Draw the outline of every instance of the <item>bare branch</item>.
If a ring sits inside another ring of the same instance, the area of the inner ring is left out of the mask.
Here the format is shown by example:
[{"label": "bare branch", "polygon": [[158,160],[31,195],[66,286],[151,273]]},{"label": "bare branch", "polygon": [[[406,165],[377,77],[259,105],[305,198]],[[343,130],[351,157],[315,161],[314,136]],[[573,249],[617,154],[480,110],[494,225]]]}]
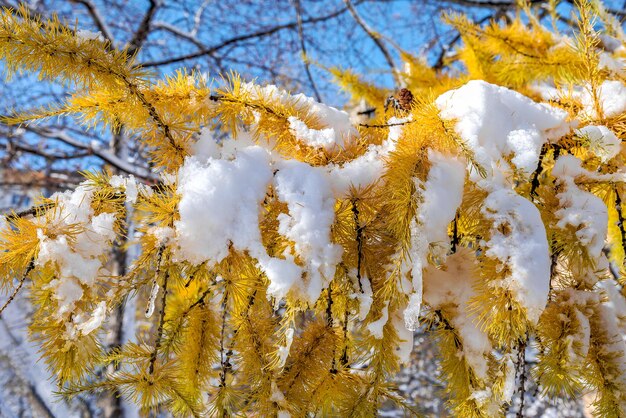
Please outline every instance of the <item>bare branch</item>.
[{"label": "bare branch", "polygon": [[392,72],[393,77],[395,81],[396,85],[400,85],[400,82],[396,67],[390,52],[382,41],[380,35],[370,28],[368,24],[363,20],[350,0],[344,0],[344,4],[345,3],[350,13],[357,23],[367,34],[373,41],[377,46],[382,53],[390,68]]},{"label": "bare branch", "polygon": [[[279,25],[248,34],[240,35],[233,37],[213,46],[202,49],[193,53],[188,54],[156,61],[150,61],[142,64],[143,67],[153,67],[171,64],[201,57],[207,55],[211,55],[228,46],[244,41],[257,38],[265,37],[286,29],[292,29],[297,27],[297,21]],[[346,12],[348,8],[344,7],[326,15],[301,20],[303,24],[307,24],[321,22],[335,18]]]},{"label": "bare branch", "polygon": [[112,44],[114,44],[114,39],[103,17],[100,13],[98,8],[89,0],[69,0],[72,2],[80,4],[84,6],[87,10],[92,18],[94,23],[105,39],[109,41]]},{"label": "bare branch", "polygon": [[92,155],[113,166],[123,172],[145,180],[153,180],[157,177],[146,168],[137,166],[118,157],[108,150],[95,147],[90,144],[87,144],[68,135],[64,131],[58,130],[54,130],[49,128],[30,125],[24,125],[23,128],[46,138],[57,140],[76,148],[87,151]]},{"label": "bare branch", "polygon": [[312,89],[318,102],[322,102],[321,96],[318,90],[310,70],[310,66],[309,59],[307,54],[303,30],[302,19],[302,15],[301,4],[300,0],[293,0],[296,11],[297,21],[297,31],[300,42],[300,46],[302,54],[303,62],[305,69],[306,74],[309,81]]},{"label": "bare branch", "polygon": [[129,47],[128,51],[131,56],[138,51],[143,45],[150,31],[152,22],[158,6],[157,0],[150,0],[150,5],[143,18],[134,36],[129,43]]}]

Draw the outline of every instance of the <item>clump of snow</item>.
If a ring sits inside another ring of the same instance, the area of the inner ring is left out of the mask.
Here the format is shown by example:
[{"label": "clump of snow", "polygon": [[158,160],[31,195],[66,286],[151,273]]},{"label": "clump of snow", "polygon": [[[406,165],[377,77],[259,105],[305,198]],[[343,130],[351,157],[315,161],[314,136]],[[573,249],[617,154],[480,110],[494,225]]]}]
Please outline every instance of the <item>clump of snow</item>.
[{"label": "clump of snow", "polygon": [[396,354],[398,357],[401,364],[409,364],[411,360],[410,356],[414,345],[414,335],[412,330],[408,329],[405,325],[404,317],[397,311],[392,316],[392,324],[397,333],[400,342],[396,348]]},{"label": "clump of snow", "polygon": [[320,130],[309,129],[302,121],[296,118],[290,118],[289,121],[291,130],[298,139],[311,146],[329,149],[336,147],[342,148],[349,139],[358,137],[358,132],[351,123],[349,114],[344,111],[319,103],[303,94],[292,95],[274,85],[258,86],[252,83],[244,83],[241,88],[255,98],[262,98],[295,107],[296,109],[313,117],[328,128]]},{"label": "clump of snow", "polygon": [[457,89],[448,91],[437,98],[436,102],[442,118],[456,121],[455,129],[472,152],[477,163],[487,170],[499,171],[499,166],[508,166],[503,157],[512,155],[511,161],[517,169],[528,175],[536,168],[542,145],[548,141],[559,138],[570,130],[570,125],[566,120],[568,115],[565,111],[543,104],[537,103],[517,92],[479,80],[474,80]]},{"label": "clump of snow", "polygon": [[117,175],[115,175],[110,178],[109,183],[112,187],[124,189],[125,194],[126,202],[132,204],[136,203],[139,192],[139,186],[134,176],[130,175],[128,177],[124,177]]},{"label": "clump of snow", "polygon": [[[606,80],[599,87],[597,93],[599,104],[605,118],[606,117],[614,117],[626,111],[626,87],[620,80]],[[581,93],[580,97],[583,107],[583,114],[596,120],[599,116],[596,111],[593,96],[590,88],[585,88]]]},{"label": "clump of snow", "polygon": [[102,324],[106,316],[106,301],[100,301],[94,310],[90,319],[80,324],[77,328],[81,331],[82,335],[87,335],[99,328]]},{"label": "clump of snow", "polygon": [[75,34],[82,42],[92,41],[97,40],[95,41],[103,42],[106,40],[105,39],[101,32],[95,32],[83,29],[80,29],[76,30]]},{"label": "clump of snow", "polygon": [[443,309],[448,320],[458,333],[463,345],[463,353],[467,362],[480,379],[486,379],[488,371],[488,356],[492,348],[488,335],[478,326],[476,318],[470,307],[470,301],[476,294],[474,288],[479,279],[476,273],[475,259],[470,249],[460,247],[458,252],[448,256],[446,264],[440,269],[429,265],[424,272],[424,301],[434,309]]},{"label": "clump of snow", "polygon": [[[394,149],[403,129],[403,125],[396,125],[389,128],[388,138],[380,145],[370,145],[364,154],[340,166],[336,165],[330,165],[329,171],[335,196],[339,197],[345,196],[352,186],[358,190],[376,183],[381,177],[385,169],[385,160]],[[391,125],[407,122],[407,118],[400,119],[394,117],[389,119],[388,123]]]},{"label": "clump of snow", "polygon": [[258,212],[272,178],[268,152],[259,146],[251,146],[239,150],[232,160],[209,158],[204,162],[194,157],[188,158],[178,173],[177,191],[181,197],[178,207],[180,218],[175,224],[176,236],[178,247],[176,257],[194,263],[201,263],[207,261],[211,264],[218,263],[227,256],[231,245],[236,249],[242,251],[250,251],[255,257],[263,253],[258,223],[259,219]]},{"label": "clump of snow", "polygon": [[176,234],[174,229],[170,227],[152,227],[148,229],[148,233],[152,235],[156,238],[157,244],[160,247],[168,244],[171,240],[175,238],[175,234]]},{"label": "clump of snow", "polygon": [[280,200],[288,204],[289,213],[278,215],[279,225],[279,233],[294,242],[296,252],[304,262],[308,280],[306,291],[309,301],[313,302],[318,298],[321,291],[330,281],[334,276],[336,265],[341,259],[342,250],[340,246],[331,242],[331,227],[334,221],[334,207],[335,203],[327,173],[323,168],[313,167],[308,164],[294,160],[288,160],[279,163],[275,179],[276,192]]},{"label": "clump of snow", "polygon": [[212,130],[208,128],[203,128],[200,133],[198,140],[192,144],[193,155],[200,160],[205,161],[210,158],[220,158],[220,148],[218,144],[217,140],[214,136]]},{"label": "clump of snow", "polygon": [[388,307],[388,303],[387,301],[381,310],[381,316],[376,321],[370,322],[367,326],[368,330],[374,338],[379,339],[383,339],[383,333],[384,327],[387,323],[389,318]]},{"label": "clump of snow", "polygon": [[626,63],[623,58],[619,57],[615,57],[611,54],[606,52],[600,52],[599,57],[599,62],[598,64],[600,69],[605,69],[615,74],[621,74],[626,67]]},{"label": "clump of snow", "polygon": [[454,218],[462,200],[465,176],[465,168],[463,163],[454,157],[430,150],[428,156],[431,166],[426,181],[422,184],[418,182],[416,187],[420,196],[420,203],[416,216],[411,225],[411,244],[410,255],[412,263],[411,271],[413,292],[410,297],[409,303],[404,313],[406,327],[410,330],[417,329],[422,297],[422,270],[427,264],[427,258],[429,251],[433,251],[435,256],[444,259],[449,247],[448,226]]},{"label": "clump of snow", "polygon": [[556,226],[564,230],[568,225],[574,228],[576,237],[581,244],[586,247],[590,256],[595,259],[600,257],[605,242],[608,224],[608,212],[605,204],[601,199],[589,192],[580,189],[575,182],[575,178],[584,173],[579,158],[569,155],[559,157],[552,170],[552,174],[563,184],[563,191],[558,194],[561,208],[555,214],[559,220]]},{"label": "clump of snow", "polygon": [[291,133],[299,140],[313,147],[322,147],[329,150],[333,148],[337,144],[337,140],[334,128],[316,129],[309,128],[304,122],[294,116],[288,118]]},{"label": "clump of snow", "polygon": [[361,277],[361,284],[364,292],[356,292],[355,295],[359,303],[359,307],[358,314],[359,320],[363,321],[369,313],[373,300],[373,293],[371,287],[370,280],[365,277]]},{"label": "clump of snow", "polygon": [[75,230],[71,236],[55,233],[48,237],[43,228],[37,231],[39,242],[39,249],[35,265],[42,266],[52,263],[58,270],[58,277],[49,283],[49,287],[54,290],[54,296],[59,302],[58,316],[62,317],[75,309],[75,303],[83,297],[84,291],[83,286],[88,288],[94,286],[103,267],[103,257],[115,237],[114,223],[116,219],[113,213],[103,213],[94,217],[91,203],[93,188],[87,183],[83,183],[74,190],[55,194],[50,198],[56,202],[47,231],[57,230],[62,231],[69,229]]},{"label": "clump of snow", "polygon": [[538,209],[529,201],[509,189],[501,189],[489,194],[485,200],[481,211],[485,218],[492,221],[491,236],[486,245],[486,256],[496,259],[508,267],[509,274],[500,285],[512,291],[517,301],[526,309],[527,317],[532,322],[536,324],[548,300],[550,277],[550,250],[545,229]]},{"label": "clump of snow", "polygon": [[585,138],[589,141],[589,150],[600,158],[603,163],[605,163],[619,154],[621,146],[621,141],[610,129],[605,126],[588,125],[575,131],[577,136]]}]

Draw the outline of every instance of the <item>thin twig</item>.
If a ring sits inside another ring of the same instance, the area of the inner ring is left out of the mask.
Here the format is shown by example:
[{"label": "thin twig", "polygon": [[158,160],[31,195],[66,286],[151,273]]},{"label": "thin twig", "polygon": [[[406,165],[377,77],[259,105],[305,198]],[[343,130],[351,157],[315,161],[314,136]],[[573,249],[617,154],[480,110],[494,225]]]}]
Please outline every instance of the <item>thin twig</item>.
[{"label": "thin twig", "polygon": [[[297,28],[297,22],[293,21],[285,24],[277,25],[273,27],[248,34],[240,35],[230,38],[213,46],[202,49],[193,53],[188,54],[156,61],[149,61],[140,65],[144,68],[166,65],[197,58],[207,55],[211,55],[228,46],[252,39],[268,36],[283,30]],[[349,8],[345,7],[325,15],[301,20],[305,24],[321,22],[335,18],[346,12]]]},{"label": "thin twig", "polygon": [[532,200],[536,196],[536,191],[540,184],[539,177],[543,170],[543,161],[548,149],[548,144],[544,144],[541,149],[536,169],[533,173],[531,181],[531,185],[530,196]]},{"label": "thin twig", "polygon": [[357,273],[356,273],[359,289],[361,293],[364,293],[361,278],[362,255],[363,243],[363,231],[364,227],[360,225],[359,215],[359,211],[355,201],[358,199],[353,199],[351,203],[352,203],[352,208],[353,216],[355,224],[356,240],[357,244]]},{"label": "thin twig", "polygon": [[[160,311],[160,317],[159,324],[157,329],[157,333],[154,350],[151,354],[149,362],[149,374],[153,375],[156,359],[161,346],[164,327],[165,312],[166,308],[167,293],[167,289],[169,274],[169,269],[166,269],[166,271],[163,282],[163,292]],[[161,261],[159,256],[159,265],[160,267]]]},{"label": "thin twig", "polygon": [[409,121],[391,123],[387,124],[368,124],[360,123],[358,126],[366,128],[387,128],[397,126],[402,126],[417,122],[414,120],[407,120]]},{"label": "thin twig", "polygon": [[0,309],[0,316],[3,312],[15,298],[23,286],[28,276],[35,266],[34,263],[34,259],[31,259],[26,268],[23,274],[20,279],[18,286],[14,290],[8,299]]}]

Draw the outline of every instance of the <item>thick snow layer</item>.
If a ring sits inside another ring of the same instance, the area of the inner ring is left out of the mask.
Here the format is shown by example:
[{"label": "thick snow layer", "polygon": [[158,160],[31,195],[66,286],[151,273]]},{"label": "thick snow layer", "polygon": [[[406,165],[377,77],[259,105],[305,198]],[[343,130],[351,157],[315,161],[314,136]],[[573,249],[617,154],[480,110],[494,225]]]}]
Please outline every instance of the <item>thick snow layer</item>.
[{"label": "thick snow layer", "polygon": [[304,262],[308,280],[306,291],[309,302],[315,302],[322,290],[334,276],[336,265],[341,259],[342,250],[340,246],[331,242],[331,227],[334,221],[334,206],[335,202],[327,172],[323,168],[313,167],[308,164],[294,160],[279,162],[274,182],[278,198],[288,204],[289,214],[279,214],[279,233],[295,243],[295,250],[297,254]]},{"label": "thick snow layer", "polygon": [[177,257],[195,263],[209,262],[211,264],[218,263],[227,256],[231,245],[237,250],[250,252],[257,257],[265,252],[262,246],[259,228],[259,209],[272,178],[269,153],[259,146],[251,146],[239,150],[233,160],[209,158],[205,163],[191,156],[179,170],[177,190],[181,198],[178,206],[180,218],[175,224],[178,247]]},{"label": "thick snow layer", "polygon": [[547,302],[550,282],[550,251],[545,229],[538,209],[529,201],[509,189],[501,189],[488,195],[481,210],[484,216],[493,222],[491,230],[491,237],[486,244],[486,256],[499,260],[502,264],[507,266],[510,273],[500,285],[512,291],[517,301],[525,308],[529,320],[536,324]]},{"label": "thick snow layer", "polygon": [[463,344],[463,352],[467,361],[479,378],[483,379],[487,377],[488,368],[487,357],[492,348],[488,336],[477,323],[477,319],[470,309],[470,301],[475,295],[474,287],[478,279],[476,272],[476,267],[474,263],[474,256],[468,248],[460,248],[458,252],[449,256],[445,265],[441,270],[429,265],[424,272],[424,301],[434,309],[444,308],[451,324],[458,332]]},{"label": "thick snow layer", "polygon": [[511,160],[515,167],[525,174],[529,174],[536,168],[541,148],[545,142],[558,138],[570,130],[570,125],[566,122],[567,112],[546,105],[537,103],[515,91],[474,79],[458,89],[448,91],[437,98],[436,102],[442,118],[456,121],[455,129],[473,153],[476,161],[488,171],[497,171],[499,166],[507,166],[504,157],[511,156]]},{"label": "thick snow layer", "polygon": [[588,125],[575,131],[577,136],[585,138],[589,141],[589,150],[600,158],[603,163],[605,163],[619,154],[621,147],[621,141],[610,129],[605,126]]},{"label": "thick snow layer", "polygon": [[552,174],[562,182],[564,187],[562,192],[557,195],[559,199],[561,208],[555,213],[559,220],[556,226],[563,229],[569,225],[574,228],[576,237],[582,245],[586,247],[590,256],[595,259],[600,257],[605,242],[608,224],[608,209],[602,200],[591,193],[581,189],[577,186],[574,179],[578,176],[587,172],[581,168],[581,161],[575,157],[570,155],[560,156],[553,168]]}]

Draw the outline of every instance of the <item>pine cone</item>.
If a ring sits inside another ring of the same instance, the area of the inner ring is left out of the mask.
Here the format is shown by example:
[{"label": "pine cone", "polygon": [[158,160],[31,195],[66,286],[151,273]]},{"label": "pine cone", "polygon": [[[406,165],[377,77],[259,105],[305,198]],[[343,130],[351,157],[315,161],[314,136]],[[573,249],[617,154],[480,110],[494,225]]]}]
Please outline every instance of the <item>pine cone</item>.
[{"label": "pine cone", "polygon": [[409,111],[412,109],[414,102],[414,97],[411,91],[405,88],[403,88],[397,93],[396,97],[399,108],[405,111]]}]

